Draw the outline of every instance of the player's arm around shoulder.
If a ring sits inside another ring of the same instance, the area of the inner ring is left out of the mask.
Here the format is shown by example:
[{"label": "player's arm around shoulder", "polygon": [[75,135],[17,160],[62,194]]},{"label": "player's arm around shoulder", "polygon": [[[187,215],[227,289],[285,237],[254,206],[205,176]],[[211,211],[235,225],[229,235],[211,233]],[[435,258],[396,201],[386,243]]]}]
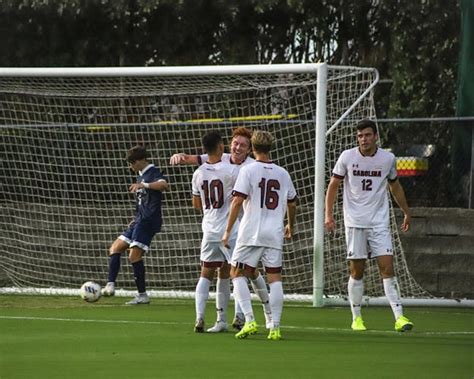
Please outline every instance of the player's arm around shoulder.
[{"label": "player's arm around shoulder", "polygon": [[199,165],[200,163],[200,159],[198,155],[191,155],[183,153],[175,153],[177,154],[173,154],[170,158],[170,164],[173,165]]}]

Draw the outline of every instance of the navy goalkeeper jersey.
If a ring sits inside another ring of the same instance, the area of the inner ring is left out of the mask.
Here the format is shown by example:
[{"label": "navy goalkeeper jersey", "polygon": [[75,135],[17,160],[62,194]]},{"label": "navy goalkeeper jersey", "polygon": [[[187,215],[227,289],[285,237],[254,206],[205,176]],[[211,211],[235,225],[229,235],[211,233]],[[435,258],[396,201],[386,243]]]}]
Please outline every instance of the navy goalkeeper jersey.
[{"label": "navy goalkeeper jersey", "polygon": [[[162,192],[156,190],[141,188],[136,193],[136,213],[135,222],[142,222],[151,223],[155,230],[159,231],[162,223],[161,202],[162,204]],[[153,164],[149,164],[143,171],[140,171],[136,181],[138,183],[144,182],[149,183],[155,182],[162,179],[167,181],[167,178]]]}]

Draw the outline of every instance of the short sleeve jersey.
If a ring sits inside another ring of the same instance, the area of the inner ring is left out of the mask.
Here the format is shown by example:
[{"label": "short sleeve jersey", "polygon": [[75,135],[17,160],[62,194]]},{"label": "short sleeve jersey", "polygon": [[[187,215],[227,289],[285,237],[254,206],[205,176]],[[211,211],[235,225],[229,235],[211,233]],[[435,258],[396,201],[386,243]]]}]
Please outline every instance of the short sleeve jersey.
[{"label": "short sleeve jersey", "polygon": [[273,248],[281,250],[284,236],[284,219],[288,201],[296,201],[296,191],[289,174],[284,168],[270,162],[256,161],[241,168],[233,192],[234,196],[241,196],[245,198],[243,205],[244,213],[240,225],[236,244],[247,246],[260,246]]},{"label": "short sleeve jersey", "polygon": [[[162,224],[162,210],[161,212],[163,195],[161,191],[152,190],[152,189],[141,188],[136,193],[136,216],[135,221],[140,222],[149,222],[155,229],[159,230]],[[137,184],[143,182],[150,183],[162,180],[167,182],[167,178],[161,173],[161,171],[152,164],[150,164],[140,171],[136,180]]]},{"label": "short sleeve jersey", "polygon": [[[234,164],[239,167],[242,167],[248,164],[255,162],[256,161],[252,158],[248,156],[241,164],[237,164],[233,162],[232,163],[231,154],[227,153],[224,153],[221,158],[222,162],[231,163],[229,164]],[[198,160],[200,165],[208,161],[208,154],[198,155]]]},{"label": "short sleeve jersey", "polygon": [[395,155],[378,147],[373,156],[365,156],[361,154],[359,148],[357,147],[343,151],[336,164],[333,170],[333,176],[344,180],[343,202],[344,218],[345,227],[371,228],[382,227],[389,227],[389,202],[387,186],[387,180],[392,181],[397,180],[396,162]]},{"label": "short sleeve jersey", "polygon": [[[192,182],[192,195],[200,197],[203,209],[203,218],[202,223],[203,237],[203,241],[214,242],[221,241],[223,235],[226,227],[232,196],[232,190],[238,175],[238,166],[220,161],[220,162],[212,164],[205,162],[194,172]],[[235,239],[238,228],[238,221],[232,231],[231,238]]]}]

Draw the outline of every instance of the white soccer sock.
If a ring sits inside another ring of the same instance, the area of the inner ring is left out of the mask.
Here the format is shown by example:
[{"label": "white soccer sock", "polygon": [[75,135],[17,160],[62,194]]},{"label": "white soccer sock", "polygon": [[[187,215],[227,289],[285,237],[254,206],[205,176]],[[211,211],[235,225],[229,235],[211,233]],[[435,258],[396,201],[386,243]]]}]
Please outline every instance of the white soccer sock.
[{"label": "white soccer sock", "polygon": [[361,306],[364,290],[364,286],[363,279],[359,280],[353,279],[355,278],[350,277],[348,283],[348,292],[351,308],[352,315],[353,321],[357,317],[361,316]]},{"label": "white soccer sock", "polygon": [[245,277],[240,276],[233,279],[234,294],[234,298],[238,301],[241,308],[245,316],[246,322],[254,321],[254,316],[251,301],[251,296],[250,291],[248,287],[247,281]]},{"label": "white soccer sock", "polygon": [[277,281],[269,284],[270,288],[269,298],[270,302],[272,319],[274,328],[278,328],[280,324],[281,316],[283,308],[283,298],[284,296],[282,283],[281,281]]},{"label": "white soccer sock", "polygon": [[268,290],[264,279],[261,274],[255,280],[251,279],[251,284],[254,291],[260,299],[262,303],[263,308],[266,315],[271,315],[271,310]]},{"label": "white soccer sock", "polygon": [[242,310],[239,304],[239,303],[235,297],[235,295],[234,294],[234,298],[235,316],[234,317],[244,318],[244,315]]},{"label": "white soccer sock", "polygon": [[234,305],[235,313],[234,318],[244,319],[244,316],[243,312],[237,300],[234,293]]},{"label": "white soccer sock", "polygon": [[217,321],[227,322],[227,312],[228,304],[230,297],[230,278],[224,279],[218,278],[216,288],[216,299],[217,317]]},{"label": "white soccer sock", "polygon": [[195,298],[196,314],[196,319],[200,318],[204,319],[206,304],[207,300],[209,296],[210,281],[206,278],[200,277],[198,282],[196,286]]},{"label": "white soccer sock", "polygon": [[398,282],[396,277],[387,278],[383,279],[383,285],[385,294],[389,302],[393,312],[396,321],[403,313],[403,309],[400,298]]}]

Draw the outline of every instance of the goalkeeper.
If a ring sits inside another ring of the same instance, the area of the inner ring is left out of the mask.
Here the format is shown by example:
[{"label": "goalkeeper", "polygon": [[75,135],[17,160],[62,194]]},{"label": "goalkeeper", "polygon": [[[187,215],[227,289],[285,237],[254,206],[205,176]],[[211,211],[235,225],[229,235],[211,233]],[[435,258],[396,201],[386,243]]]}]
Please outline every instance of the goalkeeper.
[{"label": "goalkeeper", "polygon": [[336,226],[333,214],[333,208],[340,183],[344,180],[343,206],[347,248],[347,257],[350,267],[350,275],[348,283],[348,292],[353,320],[351,326],[352,330],[361,331],[366,330],[361,314],[361,306],[364,289],[363,278],[366,260],[371,257],[376,259],[383,282],[384,291],[394,314],[396,331],[405,331],[413,329],[413,323],[404,316],[398,288],[398,282],[394,274],[393,261],[393,251],[389,223],[389,200],[387,190],[387,183],[394,198],[404,213],[404,219],[400,229],[405,232],[409,229],[410,221],[410,213],[403,189],[397,178],[396,163],[395,155],[377,147],[378,135],[376,125],[373,121],[363,120],[357,124],[357,138],[359,146],[342,152],[335,166],[326,194],[325,226],[328,232],[333,232]]},{"label": "goalkeeper", "polygon": [[[230,148],[230,154],[225,152],[222,156],[222,161],[236,165],[239,170],[243,167],[256,161],[249,156],[251,152],[251,142],[252,132],[248,129],[244,127],[239,127],[233,130]],[[262,303],[266,322],[266,328],[270,329],[272,325],[271,312],[268,290],[265,281],[256,269],[251,278],[251,284],[254,291],[258,296]],[[208,154],[198,155],[189,155],[182,153],[176,153],[170,159],[170,164],[175,165],[180,165],[184,164],[191,165],[201,165],[209,159]],[[240,330],[243,326],[245,322],[245,317],[237,302],[235,302],[235,316],[232,325],[235,329]],[[217,284],[217,292],[222,285],[225,289],[230,279],[219,278]],[[226,283],[223,282],[225,279]]]},{"label": "goalkeeper", "polygon": [[138,292],[135,298],[125,304],[130,305],[148,304],[150,301],[146,291],[145,276],[145,269],[143,259],[144,253],[148,251],[153,237],[161,229],[162,221],[161,207],[162,203],[162,192],[167,190],[169,186],[166,178],[148,159],[148,153],[143,146],[136,146],[129,150],[126,158],[129,164],[130,169],[139,174],[135,182],[129,186],[129,191],[136,195],[136,214],[134,219],[126,230],[113,242],[109,252],[109,269],[108,282],[101,292],[103,296],[113,296],[115,292],[115,283],[120,267],[121,257],[129,248],[129,260],[133,267],[134,277]]}]

